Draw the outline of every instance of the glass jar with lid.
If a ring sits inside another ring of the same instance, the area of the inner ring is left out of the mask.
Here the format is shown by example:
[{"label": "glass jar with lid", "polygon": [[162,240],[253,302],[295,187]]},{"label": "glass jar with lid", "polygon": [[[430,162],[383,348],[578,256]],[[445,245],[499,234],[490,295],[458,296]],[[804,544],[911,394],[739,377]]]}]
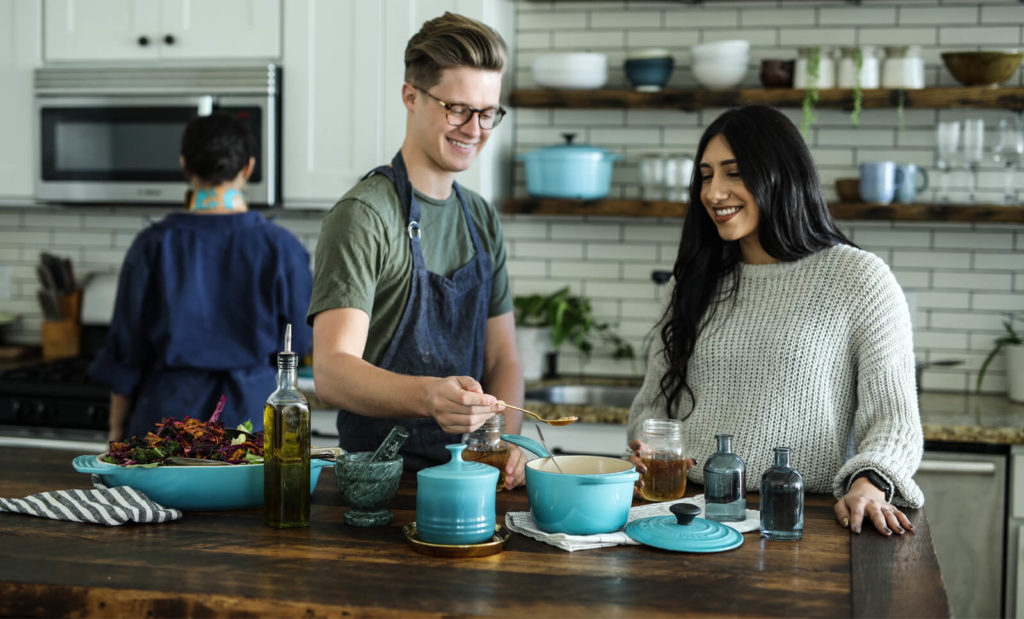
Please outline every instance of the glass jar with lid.
[{"label": "glass jar with lid", "polygon": [[884,88],[921,89],[925,87],[924,62],[921,56],[921,47],[917,45],[908,45],[906,46],[888,46],[884,48],[886,56],[882,68],[881,86]]},{"label": "glass jar with lid", "polygon": [[499,469],[499,476],[497,482],[497,489],[504,488],[506,475],[506,467],[509,457],[509,447],[500,437],[505,431],[505,418],[504,414],[499,413],[494,415],[479,428],[471,433],[464,434],[463,438],[466,448],[462,455],[462,460],[481,462]]},{"label": "glass jar with lid", "polygon": [[648,419],[644,421],[639,439],[641,443],[639,454],[641,463],[647,471],[641,473],[641,496],[648,501],[666,501],[682,498],[685,493],[688,467],[682,433],[682,422],[674,419]]}]

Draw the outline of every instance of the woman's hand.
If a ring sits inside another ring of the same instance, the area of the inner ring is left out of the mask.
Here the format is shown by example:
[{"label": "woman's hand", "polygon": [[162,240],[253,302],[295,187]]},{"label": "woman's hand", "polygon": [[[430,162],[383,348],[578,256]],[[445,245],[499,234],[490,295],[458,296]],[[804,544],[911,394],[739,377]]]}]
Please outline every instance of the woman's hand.
[{"label": "woman's hand", "polygon": [[525,483],[525,465],[527,460],[523,452],[518,446],[509,445],[509,458],[505,468],[505,489],[510,490]]},{"label": "woman's hand", "polygon": [[[647,446],[642,441],[636,440],[629,442],[628,446],[635,454],[626,459],[633,464],[640,475],[634,487],[634,498],[643,498],[640,492],[644,485],[643,478],[647,472],[647,468],[642,462],[640,455]],[[685,458],[686,465],[684,475],[697,464],[694,458]]]},{"label": "woman's hand", "polygon": [[848,527],[853,532],[859,534],[865,519],[869,520],[879,532],[886,536],[891,536],[893,532],[900,535],[907,531],[913,532],[914,528],[905,514],[893,505],[885,501],[885,493],[871,483],[868,479],[862,477],[855,480],[851,486],[850,491],[835,504],[834,509],[837,519],[844,528]]}]

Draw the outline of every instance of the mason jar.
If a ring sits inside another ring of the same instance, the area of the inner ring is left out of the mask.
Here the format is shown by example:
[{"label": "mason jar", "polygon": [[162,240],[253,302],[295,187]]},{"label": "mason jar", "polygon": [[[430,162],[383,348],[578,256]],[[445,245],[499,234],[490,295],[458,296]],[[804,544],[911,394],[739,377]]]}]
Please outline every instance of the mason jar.
[{"label": "mason jar", "polygon": [[499,413],[494,415],[479,428],[471,433],[464,434],[462,438],[467,447],[462,454],[463,460],[481,462],[499,469],[497,485],[498,490],[505,486],[506,468],[509,458],[509,446],[501,440],[501,436],[505,431],[505,418],[504,414]]},{"label": "mason jar", "polygon": [[648,419],[644,421],[639,439],[642,443],[639,454],[642,465],[647,469],[641,474],[642,485],[641,496],[648,501],[666,501],[682,498],[686,490],[687,468],[681,421],[672,419]]}]

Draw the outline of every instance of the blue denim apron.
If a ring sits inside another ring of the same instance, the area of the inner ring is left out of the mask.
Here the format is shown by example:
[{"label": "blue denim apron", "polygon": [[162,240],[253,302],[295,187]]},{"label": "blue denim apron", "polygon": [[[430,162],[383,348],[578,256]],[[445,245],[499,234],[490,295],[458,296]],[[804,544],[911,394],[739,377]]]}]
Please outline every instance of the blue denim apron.
[{"label": "blue denim apron", "polygon": [[[458,184],[453,183],[474,247],[474,256],[449,277],[428,271],[425,265],[420,243],[420,206],[415,197],[400,151],[389,166],[379,166],[368,174],[381,173],[393,182],[407,216],[407,227],[412,257],[412,278],[408,301],[397,329],[378,367],[403,375],[444,377],[457,375],[470,376],[479,381],[483,371],[485,333],[491,294],[493,273],[492,258],[484,249]],[[393,426],[399,424],[409,430],[410,435],[400,451],[407,469],[416,470],[446,462],[451,458],[444,445],[461,442],[461,435],[444,432],[433,418],[391,419],[370,417],[340,410],[337,421],[340,446],[349,451],[372,451],[379,445]],[[441,238],[431,242],[447,242]]]}]

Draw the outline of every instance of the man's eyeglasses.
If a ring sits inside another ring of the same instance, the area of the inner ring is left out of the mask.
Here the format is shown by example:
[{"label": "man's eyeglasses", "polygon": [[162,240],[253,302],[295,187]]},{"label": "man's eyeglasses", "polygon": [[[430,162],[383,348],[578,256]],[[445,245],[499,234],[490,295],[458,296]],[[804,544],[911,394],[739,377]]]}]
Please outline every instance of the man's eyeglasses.
[{"label": "man's eyeglasses", "polygon": [[477,114],[479,127],[484,130],[489,130],[498,126],[507,112],[501,106],[482,109],[476,109],[464,104],[450,104],[442,100],[423,89],[417,86],[412,86],[418,90],[438,102],[445,111],[447,122],[452,126],[460,127],[471,121],[474,114]]}]

